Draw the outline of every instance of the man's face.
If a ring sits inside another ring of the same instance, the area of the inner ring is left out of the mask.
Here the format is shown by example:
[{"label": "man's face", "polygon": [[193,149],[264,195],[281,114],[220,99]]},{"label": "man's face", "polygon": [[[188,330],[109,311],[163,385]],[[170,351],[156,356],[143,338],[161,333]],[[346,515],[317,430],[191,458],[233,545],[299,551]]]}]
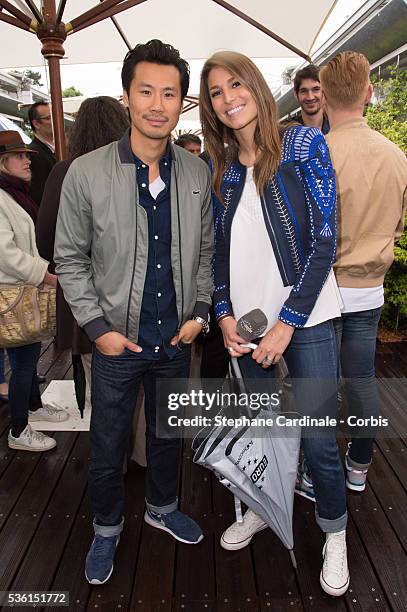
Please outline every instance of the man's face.
[{"label": "man's face", "polygon": [[52,125],[51,110],[49,105],[39,105],[36,109],[37,119],[33,120],[35,128],[35,133],[41,137],[48,141],[53,141],[53,130]]},{"label": "man's face", "polygon": [[190,141],[191,142],[186,142],[184,146],[184,149],[188,151],[194,155],[199,156],[201,152],[201,145],[197,143]]},{"label": "man's face", "polygon": [[182,106],[181,93],[180,72],[174,65],[162,65],[143,61],[136,65],[132,82],[131,82],[129,94],[124,90],[123,99],[125,106],[129,109],[132,127],[132,136],[137,134],[145,138],[156,140],[167,139],[178,122]]},{"label": "man's face", "polygon": [[317,114],[321,109],[321,101],[322,91],[320,82],[312,79],[302,79],[298,93],[296,96],[303,112],[307,115],[311,116]]}]

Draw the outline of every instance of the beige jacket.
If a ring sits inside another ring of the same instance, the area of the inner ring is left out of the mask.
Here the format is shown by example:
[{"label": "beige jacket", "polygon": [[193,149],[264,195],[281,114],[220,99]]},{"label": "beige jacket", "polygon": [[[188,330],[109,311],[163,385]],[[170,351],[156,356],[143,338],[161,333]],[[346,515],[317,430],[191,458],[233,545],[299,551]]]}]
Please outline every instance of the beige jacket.
[{"label": "beige jacket", "polygon": [[334,268],[338,284],[342,287],[371,287],[380,286],[383,282],[384,276],[394,259],[394,243],[402,234],[406,207],[407,161],[403,152],[393,143],[378,132],[370,128],[364,119],[360,118],[346,121],[332,128],[326,136],[337,180],[338,202],[338,239],[337,258]]},{"label": "beige jacket", "polygon": [[48,262],[40,257],[36,245],[34,224],[31,218],[21,206],[4,190],[0,189],[0,284],[29,284],[37,286],[41,284],[48,267]]}]

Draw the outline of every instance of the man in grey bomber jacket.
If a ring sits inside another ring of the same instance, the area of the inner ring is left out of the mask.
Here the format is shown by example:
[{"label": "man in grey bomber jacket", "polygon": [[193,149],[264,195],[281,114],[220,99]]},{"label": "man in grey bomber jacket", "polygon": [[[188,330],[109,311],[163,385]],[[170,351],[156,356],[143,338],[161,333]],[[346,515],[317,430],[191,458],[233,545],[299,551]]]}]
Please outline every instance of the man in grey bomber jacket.
[{"label": "man in grey bomber jacket", "polygon": [[92,382],[91,455],[89,474],[89,487],[94,517],[95,538],[87,555],[85,574],[91,584],[103,584],[112,574],[115,551],[123,526],[124,495],[122,465],[132,426],[133,412],[140,384],[144,385],[147,428],[146,522],[187,544],[196,544],[203,538],[202,531],[196,523],[177,509],[177,482],[180,440],[158,438],[156,432],[156,379],[188,378],[191,343],[206,324],[212,292],[211,262],[213,251],[213,227],[209,172],[205,163],[182,149],[169,144],[170,133],[177,124],[189,83],[189,67],[174,48],[157,40],[136,46],[125,58],[122,71],[125,104],[129,110],[132,129],[121,140],[75,160],[70,167],[63,185],[56,235],[55,252],[56,270],[65,296],[77,320],[94,343]]}]

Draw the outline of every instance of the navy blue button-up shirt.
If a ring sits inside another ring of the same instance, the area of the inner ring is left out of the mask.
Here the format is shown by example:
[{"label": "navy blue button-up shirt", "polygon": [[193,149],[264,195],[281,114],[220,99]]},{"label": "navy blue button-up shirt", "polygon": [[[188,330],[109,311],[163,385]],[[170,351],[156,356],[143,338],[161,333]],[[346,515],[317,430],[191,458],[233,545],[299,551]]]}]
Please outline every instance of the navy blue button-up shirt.
[{"label": "navy blue button-up shirt", "polygon": [[166,187],[154,199],[149,190],[149,166],[134,155],[140,204],[146,210],[148,223],[148,254],[147,267],[141,308],[138,341],[143,350],[139,355],[143,359],[159,359],[164,352],[171,358],[177,351],[177,347],[170,346],[170,340],[177,333],[178,325],[178,316],[175,289],[173,279],[171,261],[171,198],[170,194],[171,172],[171,151],[168,145],[166,152],[159,162],[159,174]]}]

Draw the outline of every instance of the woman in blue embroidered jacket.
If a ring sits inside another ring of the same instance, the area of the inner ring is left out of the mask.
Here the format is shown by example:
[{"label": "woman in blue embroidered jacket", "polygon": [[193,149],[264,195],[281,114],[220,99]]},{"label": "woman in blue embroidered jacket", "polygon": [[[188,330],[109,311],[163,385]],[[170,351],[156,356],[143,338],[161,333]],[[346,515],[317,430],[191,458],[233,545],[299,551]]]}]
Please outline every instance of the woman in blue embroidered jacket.
[{"label": "woman in blue embroidered jacket", "polygon": [[[321,417],[321,396],[328,398],[323,407],[336,413],[336,348],[332,319],[340,315],[337,289],[331,268],[335,258],[336,230],[336,190],[334,174],[326,142],[319,129],[293,126],[280,136],[274,99],[261,73],[249,58],[235,52],[219,52],[205,62],[201,77],[200,110],[206,149],[211,160],[213,177],[216,246],[214,264],[215,287],[214,298],[215,313],[231,356],[238,357],[242,375],[249,379],[274,377],[274,365],[284,356],[292,378],[295,396],[311,411],[318,409]],[[314,485],[317,523],[326,534],[320,582],[323,589],[333,595],[341,595],[348,589],[349,577],[346,554],[346,528],[347,516],[344,477],[334,430],[323,435],[303,436],[303,450]],[[261,308],[268,317],[269,328],[253,352],[242,346],[245,342],[236,332],[237,319],[255,308]],[[221,545],[231,551],[246,546],[256,532],[266,527],[261,519],[249,508],[242,523],[235,523],[222,534]]]}]

